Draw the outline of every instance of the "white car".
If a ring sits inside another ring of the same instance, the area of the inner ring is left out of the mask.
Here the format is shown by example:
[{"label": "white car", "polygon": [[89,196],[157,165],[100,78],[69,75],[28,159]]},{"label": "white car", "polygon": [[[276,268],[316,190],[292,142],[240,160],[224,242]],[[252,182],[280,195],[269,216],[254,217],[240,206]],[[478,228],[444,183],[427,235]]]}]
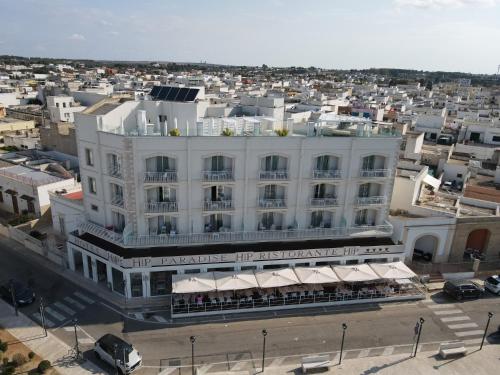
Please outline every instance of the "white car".
[{"label": "white car", "polygon": [[485,280],[484,285],[485,289],[486,289],[495,294],[500,295],[500,275],[496,275],[494,276],[489,277]]},{"label": "white car", "polygon": [[111,334],[106,334],[96,341],[94,348],[94,352],[96,357],[106,362],[117,369],[122,374],[129,374],[141,366],[142,358],[137,350],[131,345],[118,337]]}]

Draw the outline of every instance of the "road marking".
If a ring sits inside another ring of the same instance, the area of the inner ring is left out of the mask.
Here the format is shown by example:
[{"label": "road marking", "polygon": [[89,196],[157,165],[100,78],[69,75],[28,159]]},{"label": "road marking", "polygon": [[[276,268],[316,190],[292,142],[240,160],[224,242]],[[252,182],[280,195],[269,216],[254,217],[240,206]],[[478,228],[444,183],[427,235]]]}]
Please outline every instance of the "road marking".
[{"label": "road marking", "polygon": [[231,369],[231,371],[237,371],[241,370],[246,366],[247,362],[245,361],[239,361],[241,362],[237,362]]},{"label": "road marking", "polygon": [[85,306],[79,302],[72,298],[68,296],[64,298],[64,300],[74,306],[78,309],[83,310],[85,309]]},{"label": "road marking", "polygon": [[64,321],[65,319],[65,317],[54,310],[50,307],[45,307],[45,312],[46,312],[56,319],[60,321]]},{"label": "road marking", "polygon": [[285,361],[286,357],[280,357],[282,358],[277,358],[272,361],[270,365],[266,366],[269,367],[277,367],[281,366],[281,364]]},{"label": "road marking", "polygon": [[428,306],[429,308],[434,309],[450,308],[454,308],[457,307],[453,304],[435,304],[437,305],[432,305]]},{"label": "road marking", "polygon": [[159,322],[166,323],[167,321],[166,319],[160,316],[156,315],[155,314],[152,318],[157,321]]},{"label": "road marking", "polygon": [[454,310],[434,311],[434,314],[439,315],[446,315],[459,314],[463,314],[463,311],[461,310],[456,309]]},{"label": "road marking", "polygon": [[[45,317],[45,325],[50,328],[54,327],[55,325],[52,321]],[[31,315],[36,319],[34,320],[36,320],[41,323],[42,322],[41,318],[41,314],[38,312],[35,313]]]},{"label": "road marking", "polygon": [[461,337],[470,336],[479,335],[483,335],[484,333],[484,331],[482,330],[473,330],[471,331],[455,332],[455,335]]},{"label": "road marking", "polygon": [[445,323],[450,322],[461,321],[465,320],[469,320],[471,319],[467,316],[458,316],[456,317],[447,317],[441,318],[441,321]]},{"label": "road marking", "polygon": [[369,353],[370,353],[370,349],[365,349],[361,350],[357,358],[363,358],[368,357]]},{"label": "road marking", "polygon": [[89,304],[93,304],[95,302],[94,300],[79,292],[76,292],[73,294],[85,302]]},{"label": "road marking", "polygon": [[[471,345],[480,344],[482,340],[482,338],[478,338],[474,339],[467,339],[462,341],[467,345]],[[489,344],[487,343],[489,342],[485,341],[484,345]]]},{"label": "road marking", "polygon": [[196,373],[199,375],[202,375],[208,372],[213,366],[213,364],[209,364],[202,366],[203,367],[197,369]]},{"label": "road marking", "polygon": [[[67,326],[63,327],[63,331],[64,330],[68,332],[70,332],[74,331],[74,326]],[[77,328],[78,330],[78,325]]]},{"label": "road marking", "polygon": [[[169,367],[161,371],[158,375],[167,375],[171,374],[179,369],[176,367]],[[144,367],[146,366],[141,366]]]},{"label": "road marking", "polygon": [[432,299],[426,299],[428,300],[423,300],[420,302],[427,304],[435,303]]},{"label": "road marking", "polygon": [[79,343],[84,344],[94,344],[94,340],[89,338],[80,338],[78,339]]},{"label": "road marking", "polygon": [[391,355],[394,351],[396,349],[392,346],[388,347],[386,347],[383,352],[382,355],[385,356]]},{"label": "road marking", "polygon": [[144,315],[141,313],[133,313],[133,314],[135,318],[140,320],[144,320]]},{"label": "road marking", "polygon": [[77,313],[72,309],[60,302],[55,302],[53,305],[57,307],[59,309],[70,315],[73,315]]},{"label": "road marking", "polygon": [[475,323],[461,323],[463,324],[458,324],[448,325],[448,328],[453,329],[473,328],[477,328],[479,326]]}]

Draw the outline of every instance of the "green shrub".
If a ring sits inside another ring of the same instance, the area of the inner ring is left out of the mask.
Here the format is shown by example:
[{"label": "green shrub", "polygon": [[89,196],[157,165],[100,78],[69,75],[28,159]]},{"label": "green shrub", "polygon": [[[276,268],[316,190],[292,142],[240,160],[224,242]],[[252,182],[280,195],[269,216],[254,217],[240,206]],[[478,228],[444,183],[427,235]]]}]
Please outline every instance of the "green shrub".
[{"label": "green shrub", "polygon": [[279,130],[275,130],[275,132],[278,136],[283,137],[288,135],[289,131],[288,129],[277,129]]},{"label": "green shrub", "polygon": [[21,353],[17,353],[13,355],[12,360],[14,364],[18,367],[23,365],[27,363],[28,361],[26,357],[26,356]]},{"label": "green shrub", "polygon": [[181,134],[179,129],[175,128],[171,130],[170,129],[169,135],[172,136],[180,136]]},{"label": "green shrub", "polygon": [[35,356],[36,354],[32,351],[31,350],[28,354],[29,361],[30,360],[32,360]]},{"label": "green shrub", "polygon": [[8,349],[8,343],[6,342],[2,342],[0,339],[0,352],[6,352]]},{"label": "green shrub", "polygon": [[2,360],[3,366],[7,366],[9,362],[9,358],[6,356],[2,358]]},{"label": "green shrub", "polygon": [[43,374],[44,373],[51,367],[51,365],[50,361],[46,360],[42,360],[37,367],[37,370],[41,373]]},{"label": "green shrub", "polygon": [[221,134],[224,136],[233,136],[234,134],[234,133],[231,129],[227,128],[223,129],[223,130]]},{"label": "green shrub", "polygon": [[4,367],[2,371],[2,375],[11,375],[15,373],[15,367],[13,365],[4,366]]}]

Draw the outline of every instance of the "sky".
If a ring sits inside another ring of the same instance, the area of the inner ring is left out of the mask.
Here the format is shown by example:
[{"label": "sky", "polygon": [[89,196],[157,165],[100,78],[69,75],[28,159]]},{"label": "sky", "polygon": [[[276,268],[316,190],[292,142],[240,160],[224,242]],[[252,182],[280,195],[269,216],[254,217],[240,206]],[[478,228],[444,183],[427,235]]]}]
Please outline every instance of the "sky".
[{"label": "sky", "polygon": [[500,64],[500,0],[206,0],[0,0],[0,54],[48,57],[123,60],[194,62],[206,61],[210,63],[238,65],[309,66],[338,69],[358,69],[376,67],[455,71],[494,74]]}]

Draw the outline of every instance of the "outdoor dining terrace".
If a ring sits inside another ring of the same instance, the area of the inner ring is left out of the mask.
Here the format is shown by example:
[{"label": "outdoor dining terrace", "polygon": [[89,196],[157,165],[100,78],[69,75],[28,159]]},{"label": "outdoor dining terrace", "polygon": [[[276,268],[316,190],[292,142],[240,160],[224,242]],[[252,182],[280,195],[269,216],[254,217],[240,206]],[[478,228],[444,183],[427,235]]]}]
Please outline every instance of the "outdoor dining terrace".
[{"label": "outdoor dining terrace", "polygon": [[401,262],[329,267],[325,266],[289,268],[273,270],[251,270],[228,272],[213,272],[198,274],[173,275],[172,317],[180,317],[234,313],[321,306],[418,299],[424,298],[424,293],[416,280],[416,275]]}]

